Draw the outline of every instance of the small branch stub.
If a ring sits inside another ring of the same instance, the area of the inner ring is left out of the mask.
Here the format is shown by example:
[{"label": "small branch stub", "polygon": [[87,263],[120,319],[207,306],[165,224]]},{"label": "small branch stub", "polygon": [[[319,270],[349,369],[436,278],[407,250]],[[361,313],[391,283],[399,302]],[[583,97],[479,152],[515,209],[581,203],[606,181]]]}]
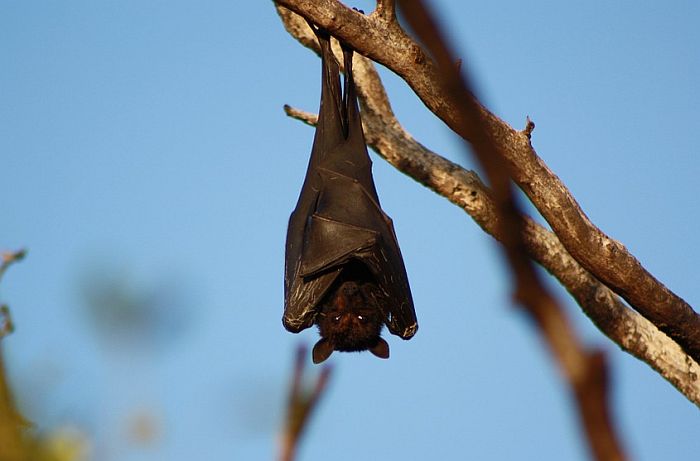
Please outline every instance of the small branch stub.
[{"label": "small branch stub", "polygon": [[535,123],[531,120],[529,116],[527,116],[526,119],[526,125],[522,132],[529,139],[531,139],[532,132],[533,132],[535,127]]},{"label": "small branch stub", "polygon": [[318,115],[298,109],[286,104],[283,107],[286,114],[288,116],[301,121],[306,124],[310,126],[315,126],[318,120]]},{"label": "small branch stub", "polygon": [[387,22],[395,21],[395,4],[394,0],[377,0],[376,13],[378,17]]}]

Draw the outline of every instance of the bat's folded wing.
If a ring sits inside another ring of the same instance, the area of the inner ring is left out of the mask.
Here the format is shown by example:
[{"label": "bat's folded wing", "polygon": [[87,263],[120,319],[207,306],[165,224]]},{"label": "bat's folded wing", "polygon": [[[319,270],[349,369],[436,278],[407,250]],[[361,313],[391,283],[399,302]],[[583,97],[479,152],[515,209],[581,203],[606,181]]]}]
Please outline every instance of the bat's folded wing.
[{"label": "bat's folded wing", "polygon": [[319,303],[347,262],[353,258],[361,259],[360,254],[371,252],[379,237],[377,232],[340,222],[324,216],[313,215],[308,218],[301,250],[301,257],[293,269],[286,299],[283,323],[289,331],[298,332],[313,325]]},{"label": "bat's folded wing", "polygon": [[309,219],[306,230],[306,237],[303,248],[299,275],[305,278],[312,277],[319,273],[344,264],[351,258],[355,257],[373,247],[377,242],[379,235],[376,231],[337,221],[324,216],[312,215]]},{"label": "bat's folded wing", "polygon": [[290,283],[289,291],[285,300],[285,309],[283,319],[283,324],[288,331],[296,333],[310,327],[314,324],[318,304],[326,293],[341,271],[341,268],[336,268],[307,281],[301,277],[293,279]]}]

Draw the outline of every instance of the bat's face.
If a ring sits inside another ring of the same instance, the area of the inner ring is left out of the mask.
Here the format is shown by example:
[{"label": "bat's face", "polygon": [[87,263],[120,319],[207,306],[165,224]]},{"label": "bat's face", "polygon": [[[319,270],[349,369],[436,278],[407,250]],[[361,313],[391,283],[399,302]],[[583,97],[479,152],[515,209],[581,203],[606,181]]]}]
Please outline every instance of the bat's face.
[{"label": "bat's face", "polygon": [[384,321],[383,316],[376,300],[377,285],[373,281],[359,278],[354,274],[348,275],[342,274],[327,295],[321,305],[316,320],[321,338],[314,348],[313,357],[315,363],[319,363],[327,359],[334,350],[341,351],[360,351],[369,350],[377,356],[383,358],[388,358],[389,354],[388,344],[380,336]]},{"label": "bat's face", "polygon": [[328,301],[322,306],[317,321],[321,337],[332,340],[336,350],[343,351],[355,351],[368,349],[374,344],[381,331],[383,325],[381,314],[372,297],[372,292],[377,287],[370,283],[359,283],[355,281],[343,281],[329,297]]}]

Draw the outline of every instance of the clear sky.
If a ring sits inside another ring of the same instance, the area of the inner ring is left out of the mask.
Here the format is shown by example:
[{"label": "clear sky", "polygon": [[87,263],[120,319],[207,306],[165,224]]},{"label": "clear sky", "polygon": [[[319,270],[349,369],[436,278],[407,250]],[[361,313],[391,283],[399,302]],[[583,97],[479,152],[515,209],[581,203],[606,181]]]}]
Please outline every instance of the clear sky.
[{"label": "clear sky", "polygon": [[[17,330],[2,345],[18,397],[41,432],[70,426],[88,438],[94,460],[247,460],[272,458],[295,346],[316,341],[315,330],[292,336],[282,328],[284,241],[288,216],[295,204],[310,152],[313,130],[283,115],[283,103],[314,111],[318,108],[320,69],[318,58],[291,39],[282,28],[271,2],[87,1],[0,1],[0,248],[28,247],[29,257],[5,274],[0,297],[11,306]],[[528,115],[537,123],[532,142],[540,155],[569,187],[591,219],[611,236],[623,242],[659,280],[700,309],[697,181],[700,174],[700,52],[700,5],[696,2],[466,2],[442,0],[436,3],[489,108],[519,129]],[[388,335],[393,357],[384,362],[368,354],[333,354],[335,374],[300,454],[300,459],[368,459],[587,460],[570,398],[530,322],[509,305],[508,287],[498,249],[463,212],[374,156],[375,181],[385,210],[393,218],[411,283],[421,331],[409,343]],[[610,359],[614,413],[630,455],[637,460],[695,459],[700,449],[698,410],[646,365],[623,353],[595,329],[565,293],[556,290],[586,343],[606,350]],[[428,112],[400,79],[381,69],[398,118],[420,142],[451,159],[473,167],[456,137]],[[371,12],[371,1],[351,4]]]}]

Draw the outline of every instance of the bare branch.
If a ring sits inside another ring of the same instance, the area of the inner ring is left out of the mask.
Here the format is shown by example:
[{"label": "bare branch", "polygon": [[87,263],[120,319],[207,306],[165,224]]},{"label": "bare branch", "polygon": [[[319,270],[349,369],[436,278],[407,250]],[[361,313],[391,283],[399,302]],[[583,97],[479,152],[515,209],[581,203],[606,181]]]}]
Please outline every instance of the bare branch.
[{"label": "bare branch", "polygon": [[[630,309],[605,286],[578,264],[563,247],[555,235],[527,217],[524,226],[524,238],[528,254],[560,281],[600,330],[624,350],[645,362],[663,376],[691,401],[700,407],[700,380],[692,379],[700,375],[700,368],[696,362],[681,350],[679,346],[643,317]],[[393,166],[464,210],[489,234],[498,238],[494,205],[489,191],[475,173],[464,169],[429,150],[413,139],[399,123],[392,111],[382,84],[373,64],[366,58],[355,55],[354,67],[356,84],[361,98],[365,136],[369,145]],[[279,6],[278,11],[287,30],[304,45],[318,53],[317,43],[303,18]],[[317,115],[286,106],[286,114],[312,125],[316,123]]]},{"label": "bare branch", "polygon": [[[624,298],[639,312],[670,336],[697,362],[700,358],[700,318],[685,301],[656,280],[622,244],[610,238],[591,223],[569,191],[537,155],[530,142],[527,130],[517,131],[480,105],[478,106],[490,134],[508,162],[513,179],[543,215],[569,252],[590,272]],[[404,79],[431,111],[444,121],[448,126],[471,142],[477,141],[478,133],[462,129],[459,112],[442,85],[435,65],[395,21],[380,20],[377,15],[364,16],[333,0],[276,0],[277,4],[288,8],[324,28],[362,54],[386,66]]]},{"label": "bare branch", "polygon": [[0,260],[1,258],[0,267],[0,280],[1,280],[8,267],[14,263],[22,260],[26,256],[27,252],[25,249],[21,249],[13,252],[4,252],[0,254]]}]

